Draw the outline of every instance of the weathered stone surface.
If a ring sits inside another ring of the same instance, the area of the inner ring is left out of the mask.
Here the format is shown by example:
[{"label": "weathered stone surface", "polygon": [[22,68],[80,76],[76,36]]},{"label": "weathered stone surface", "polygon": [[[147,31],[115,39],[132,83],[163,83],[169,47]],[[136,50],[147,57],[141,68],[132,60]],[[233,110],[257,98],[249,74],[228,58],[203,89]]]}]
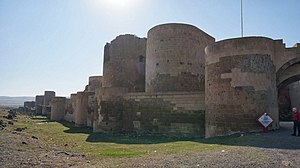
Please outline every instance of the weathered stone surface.
[{"label": "weathered stone surface", "polygon": [[28,101],[24,102],[25,113],[26,112],[35,112],[35,101]]},{"label": "weathered stone surface", "polygon": [[104,51],[103,79],[103,87],[123,87],[128,88],[129,92],[141,92],[145,90],[145,68],[146,46],[146,38],[140,38],[136,36],[126,34],[128,35],[121,35],[109,43],[106,44]]},{"label": "weathered stone surface", "polygon": [[53,97],[51,100],[50,105],[51,107],[50,120],[57,121],[63,120],[65,115],[66,98],[67,97]]},{"label": "weathered stone surface", "polygon": [[102,76],[90,76],[89,78],[88,91],[91,92],[96,92],[94,91],[98,88],[101,88],[102,86]]},{"label": "weathered stone surface", "polygon": [[204,122],[205,116],[204,111],[200,110],[190,110],[180,109],[174,110],[175,104],[169,102],[162,99],[156,98],[151,98],[147,99],[142,99],[138,102],[131,99],[125,102],[123,117],[123,128],[125,132],[146,133],[156,133],[169,135],[198,136],[204,136]]},{"label": "weathered stone surface", "polygon": [[75,116],[76,102],[76,98],[77,94],[71,94],[70,99],[67,99],[66,102],[66,106],[64,119],[69,122],[75,122],[74,118]]},{"label": "weathered stone surface", "polygon": [[53,91],[45,91],[44,94],[44,98],[42,110],[42,115],[48,115],[46,116],[50,117],[51,108],[49,103],[50,103],[51,100],[54,96],[55,98],[55,92]]},{"label": "weathered stone surface", "polygon": [[77,92],[76,99],[76,104],[74,118],[75,126],[82,127],[83,127],[87,126],[87,122],[88,104],[88,98],[90,94],[90,92]]},{"label": "weathered stone surface", "polygon": [[272,60],[272,52],[273,44],[271,39],[270,39],[260,37],[256,39],[254,38],[246,39],[248,38],[232,39],[218,42],[206,48],[207,59],[206,66],[206,90],[205,94],[206,98],[206,137],[225,135],[236,132],[247,132],[260,130],[261,128],[257,120],[262,114],[266,112],[270,114],[274,121],[272,125],[272,129],[275,129],[279,127],[278,122],[277,93],[275,71],[275,66]]},{"label": "weathered stone surface", "polygon": [[37,115],[41,115],[42,113],[42,108],[44,100],[44,96],[42,95],[37,95],[35,99],[36,104],[35,105],[36,113]]},{"label": "weathered stone surface", "polygon": [[95,92],[91,92],[88,98],[88,105],[87,120],[87,127],[91,127],[92,129],[94,120],[93,118],[94,116],[95,115],[93,114],[98,112],[98,107],[99,109],[97,102],[97,97],[95,96]]},{"label": "weathered stone surface", "polygon": [[292,106],[291,108],[291,102],[289,90],[289,87],[278,88],[278,99],[279,115],[279,120],[282,121],[287,121],[291,120],[292,116],[291,118],[292,111],[291,113]]},{"label": "weathered stone surface", "polygon": [[212,44],[214,42],[214,38],[194,26],[185,24],[177,24],[165,24],[156,26],[148,31],[146,59],[146,92],[155,92],[178,91],[197,91],[204,90],[204,68],[205,64],[204,55],[204,49],[208,44]]}]

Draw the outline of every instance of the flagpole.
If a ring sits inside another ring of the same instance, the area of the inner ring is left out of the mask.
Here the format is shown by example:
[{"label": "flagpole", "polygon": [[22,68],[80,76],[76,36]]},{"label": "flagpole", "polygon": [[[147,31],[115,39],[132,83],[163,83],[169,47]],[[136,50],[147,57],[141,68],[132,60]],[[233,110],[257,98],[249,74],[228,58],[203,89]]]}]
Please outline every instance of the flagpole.
[{"label": "flagpole", "polygon": [[240,2],[241,6],[241,37],[245,36],[244,35],[243,28],[243,5],[242,0],[240,1],[241,3]]}]

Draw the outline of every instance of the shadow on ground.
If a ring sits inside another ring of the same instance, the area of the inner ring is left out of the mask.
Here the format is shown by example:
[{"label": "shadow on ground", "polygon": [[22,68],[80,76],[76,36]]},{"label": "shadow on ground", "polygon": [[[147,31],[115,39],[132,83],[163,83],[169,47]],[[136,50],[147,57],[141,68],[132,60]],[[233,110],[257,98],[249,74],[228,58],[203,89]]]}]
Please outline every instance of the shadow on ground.
[{"label": "shadow on ground", "polygon": [[211,144],[217,144],[235,146],[244,146],[266,148],[289,149],[300,149],[300,136],[291,136],[293,124],[292,122],[281,122],[280,125],[281,125],[280,129],[275,131],[271,131],[267,133],[251,133],[241,134],[241,133],[228,136],[221,137],[207,138],[209,139],[201,138],[175,137],[170,137],[158,135],[148,134],[150,135],[118,134],[94,133],[91,128],[83,128],[75,127],[73,123],[65,122],[59,122],[70,129],[63,132],[70,133],[83,133],[88,134],[87,142],[107,142],[121,144],[153,144],[173,142],[184,141],[191,141],[200,143]]}]

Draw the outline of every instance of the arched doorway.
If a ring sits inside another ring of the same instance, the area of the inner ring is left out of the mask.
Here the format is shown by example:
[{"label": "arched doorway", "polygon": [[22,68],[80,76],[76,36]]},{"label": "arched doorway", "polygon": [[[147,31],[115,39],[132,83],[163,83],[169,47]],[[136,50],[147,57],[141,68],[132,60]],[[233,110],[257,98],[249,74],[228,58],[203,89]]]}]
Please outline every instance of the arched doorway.
[{"label": "arched doorway", "polygon": [[[300,58],[294,58],[287,62],[280,68],[278,70],[276,74],[277,81],[278,95],[279,116],[279,120],[282,121],[289,121],[291,118],[291,113],[292,115],[291,109],[294,105],[295,107],[299,99],[300,101],[300,97],[297,96],[298,95],[300,96],[300,82],[299,84],[300,78]],[[300,107],[297,108],[300,109]]]}]

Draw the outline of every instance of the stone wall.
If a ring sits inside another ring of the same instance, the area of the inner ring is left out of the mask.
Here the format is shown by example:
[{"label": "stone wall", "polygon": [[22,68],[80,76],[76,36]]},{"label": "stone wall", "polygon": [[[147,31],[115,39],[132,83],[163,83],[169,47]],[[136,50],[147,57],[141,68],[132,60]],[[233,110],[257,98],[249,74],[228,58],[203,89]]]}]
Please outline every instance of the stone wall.
[{"label": "stone wall", "polygon": [[283,87],[278,89],[278,100],[279,116],[279,120],[282,121],[290,121],[291,119],[291,101],[290,96],[289,87]]},{"label": "stone wall", "polygon": [[257,120],[262,114],[267,113],[272,117],[274,121],[271,128],[275,129],[279,127],[278,118],[277,89],[276,84],[275,65],[273,64],[274,44],[272,39],[261,37],[247,37],[221,41],[207,47],[206,50],[206,88],[205,92],[206,100],[206,137],[225,135],[237,132],[242,132],[257,131],[262,129]]},{"label": "stone wall", "polygon": [[284,45],[283,40],[275,40],[275,47],[274,45],[275,53],[275,60],[274,60],[276,67],[276,71],[280,70],[282,67],[283,69],[285,68],[294,63],[295,63],[293,60],[297,59],[296,63],[297,62],[298,62],[300,58],[300,45],[295,44],[293,47],[290,47],[286,48],[285,43]]},{"label": "stone wall", "polygon": [[140,38],[133,35],[121,35],[109,43],[105,44],[104,54],[103,77],[103,84],[102,82],[103,87],[124,87],[128,88],[129,92],[143,92],[145,89],[145,68],[146,46],[146,38]]},{"label": "stone wall", "polygon": [[74,118],[75,126],[82,127],[83,127],[87,126],[87,122],[88,104],[88,98],[90,94],[90,92],[77,92],[76,99],[76,105],[75,109]]},{"label": "stone wall", "polygon": [[146,67],[146,92],[156,92],[179,91],[204,91],[205,78],[204,73],[205,65],[204,54],[205,56],[204,49],[208,44],[212,44],[214,42],[214,38],[194,26],[185,24],[177,24],[174,23],[170,24],[165,24],[156,26],[149,30],[147,38]]},{"label": "stone wall", "polygon": [[34,113],[35,111],[35,101],[27,101],[25,102],[24,103],[24,108],[26,112]]},{"label": "stone wall", "polygon": [[76,98],[77,94],[71,94],[70,99],[67,99],[66,102],[66,106],[64,119],[69,122],[75,122],[74,118],[75,116],[76,102]]},{"label": "stone wall", "polygon": [[28,101],[24,102],[24,107],[30,109],[35,107],[35,101]]},{"label": "stone wall", "polygon": [[101,100],[99,115],[94,117],[101,119],[99,120],[97,126],[93,128],[95,132],[115,132],[138,133],[144,134],[145,133],[157,133],[169,135],[198,136],[204,136],[205,114],[204,97],[204,92],[177,92],[155,93],[126,93],[124,90],[123,95],[116,95],[112,98],[107,97]]},{"label": "stone wall", "polygon": [[91,92],[95,92],[96,89],[102,87],[102,76],[93,76],[89,77],[88,91]]},{"label": "stone wall", "polygon": [[66,97],[53,97],[50,103],[51,107],[50,120],[55,121],[60,121],[64,119],[65,113],[66,101]]},{"label": "stone wall", "polygon": [[42,95],[37,95],[35,99],[36,103],[35,105],[36,113],[37,115],[41,115],[42,113],[42,109],[44,98],[44,96]]},{"label": "stone wall", "polygon": [[289,92],[291,103],[291,107],[296,107],[299,111],[300,109],[300,81],[296,81],[298,82],[295,82],[291,84],[288,86],[289,90]]},{"label": "stone wall", "polygon": [[176,135],[183,136],[204,136],[205,121],[205,117],[204,92],[166,92],[164,93],[143,93],[138,94],[130,93],[124,96],[125,101],[124,101],[123,124],[123,131],[133,133],[155,133],[168,135],[172,136]]},{"label": "stone wall", "polygon": [[95,96],[98,106],[98,110],[93,112],[95,112],[94,115],[93,131],[96,132],[121,132],[122,128],[122,114],[124,109],[123,107],[123,103],[124,101],[123,96],[128,93],[128,88],[122,87],[114,87],[106,88],[104,87],[97,90]]},{"label": "stone wall", "polygon": [[44,94],[44,98],[42,110],[42,115],[46,115],[46,116],[50,117],[50,115],[51,109],[50,104],[49,104],[52,98],[55,97],[55,92],[53,91],[45,91]]},{"label": "stone wall", "polygon": [[97,99],[95,95],[95,92],[90,92],[89,96],[88,97],[88,104],[87,119],[87,127],[91,127],[91,128],[93,127],[93,123],[94,119],[93,118],[95,114],[93,114],[97,112],[99,107],[98,108]]},{"label": "stone wall", "polygon": [[290,84],[292,83],[300,80],[300,65],[299,67],[300,59],[300,45],[297,44],[290,48],[285,48],[285,45],[282,50],[277,49],[280,47],[275,47],[276,52],[277,56],[275,62],[276,60],[276,74],[277,82],[276,80],[277,86],[278,88],[285,87]]}]

